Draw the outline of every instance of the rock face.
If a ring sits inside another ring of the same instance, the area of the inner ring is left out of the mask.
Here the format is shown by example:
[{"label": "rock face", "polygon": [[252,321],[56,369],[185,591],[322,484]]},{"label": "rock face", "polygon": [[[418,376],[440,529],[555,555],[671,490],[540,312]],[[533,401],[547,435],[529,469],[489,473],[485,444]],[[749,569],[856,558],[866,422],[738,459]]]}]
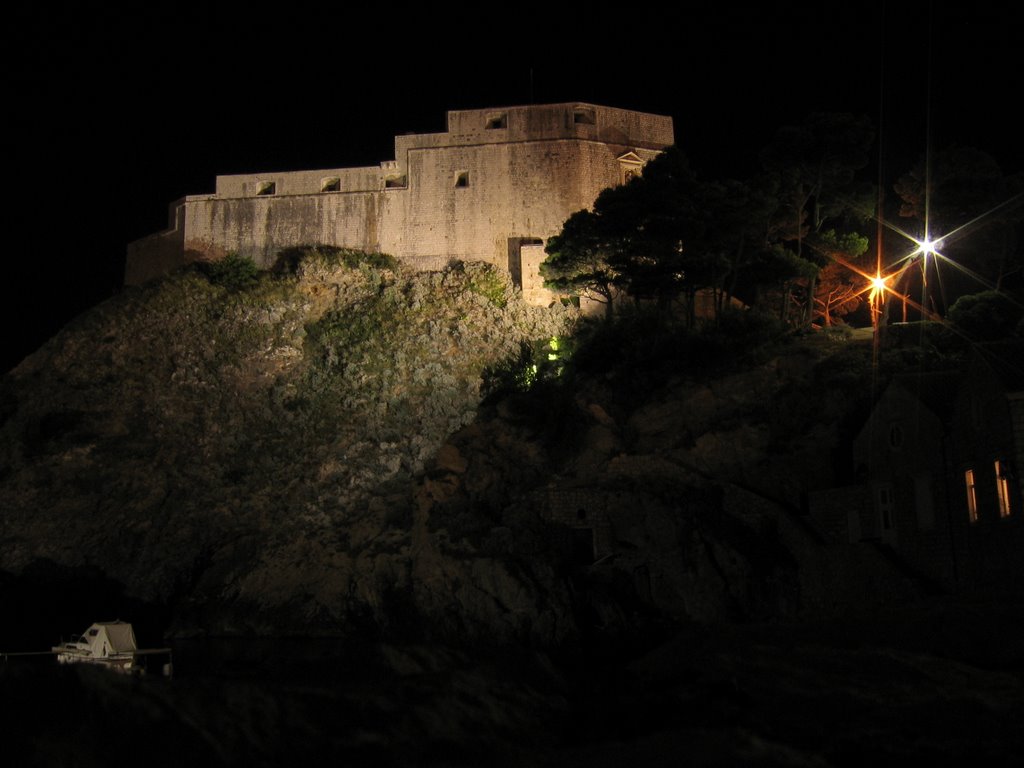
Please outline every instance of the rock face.
[{"label": "rock face", "polygon": [[628,403],[613,395],[600,376],[503,397],[480,409],[484,371],[515,371],[523,344],[566,334],[574,318],[567,310],[526,307],[503,274],[487,265],[457,264],[439,273],[402,273],[385,258],[341,252],[300,253],[277,275],[192,271],[131,291],[82,316],[5,378],[0,393],[0,575],[9,582],[26,573],[96,573],[131,597],[166,607],[171,634],[318,634],[478,643],[554,645],[591,635],[614,636],[682,622],[769,618],[810,611],[842,612],[875,589],[878,564],[863,554],[828,550],[791,514],[810,475],[826,483],[845,393],[820,377],[822,354],[807,349],[719,375],[677,379]]},{"label": "rock face", "polygon": [[[522,342],[564,333],[572,316],[559,309],[545,310],[524,306],[502,273],[484,265],[459,264],[439,273],[406,273],[348,253],[307,253],[290,272],[230,288],[198,271],[182,273],[149,287],[129,292],[83,315],[6,377],[2,388],[0,479],[0,569],[17,574],[41,559],[69,568],[91,565],[141,599],[174,603],[177,632],[343,632],[355,627],[395,628],[435,609],[428,595],[445,577],[429,534],[420,535],[411,482],[448,434],[474,420],[484,370],[518,352]],[[522,588],[503,583],[500,569],[483,564],[469,569],[494,595]]]}]

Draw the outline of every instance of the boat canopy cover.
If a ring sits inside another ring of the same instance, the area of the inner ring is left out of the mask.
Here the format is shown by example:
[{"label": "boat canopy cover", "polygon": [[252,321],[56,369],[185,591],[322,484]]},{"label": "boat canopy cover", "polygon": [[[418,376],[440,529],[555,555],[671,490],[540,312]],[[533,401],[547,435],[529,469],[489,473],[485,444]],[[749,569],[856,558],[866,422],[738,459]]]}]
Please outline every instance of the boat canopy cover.
[{"label": "boat canopy cover", "polygon": [[131,624],[119,621],[113,622],[99,622],[92,624],[84,634],[84,638],[96,654],[101,651],[103,640],[106,640],[109,653],[131,652],[137,649],[136,641]]}]

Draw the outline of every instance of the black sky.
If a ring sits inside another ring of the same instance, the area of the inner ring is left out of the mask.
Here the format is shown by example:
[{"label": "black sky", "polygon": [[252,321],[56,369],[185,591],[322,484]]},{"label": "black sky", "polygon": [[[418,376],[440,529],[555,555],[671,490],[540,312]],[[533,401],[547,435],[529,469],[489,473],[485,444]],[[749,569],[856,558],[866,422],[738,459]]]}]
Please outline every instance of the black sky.
[{"label": "black sky", "polygon": [[977,2],[948,11],[915,0],[808,9],[780,3],[717,3],[705,10],[680,10],[666,15],[633,5],[608,14],[586,10],[551,17],[553,4],[504,6],[496,23],[473,13],[344,10],[318,14],[287,7],[253,21],[252,5],[244,16],[222,9],[183,12],[166,6],[129,15],[114,10],[36,11],[12,20],[5,54],[14,206],[9,203],[4,370],[79,312],[117,290],[127,241],[164,227],[168,203],[185,194],[212,191],[216,174],[370,164],[392,158],[396,133],[443,131],[446,109],[579,100],[673,115],[678,142],[702,176],[742,176],[755,170],[757,153],[777,127],[819,110],[866,113],[880,128],[884,146],[883,183],[890,185],[924,151],[930,76],[932,146],[973,145],[994,154],[1006,173],[1024,170],[1024,144],[1020,138],[1022,24],[1018,13],[995,3]]}]

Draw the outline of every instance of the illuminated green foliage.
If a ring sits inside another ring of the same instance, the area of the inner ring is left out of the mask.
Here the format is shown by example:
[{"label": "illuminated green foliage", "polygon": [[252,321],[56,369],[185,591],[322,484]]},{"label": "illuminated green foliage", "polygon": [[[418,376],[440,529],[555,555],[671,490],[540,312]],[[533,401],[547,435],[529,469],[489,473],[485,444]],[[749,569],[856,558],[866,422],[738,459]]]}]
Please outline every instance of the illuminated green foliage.
[{"label": "illuminated green foliage", "polygon": [[353,270],[362,267],[393,271],[398,269],[398,260],[392,255],[376,252],[367,252],[359,250],[326,245],[304,246],[286,248],[280,252],[272,270],[277,273],[296,274],[301,268],[308,269],[315,267],[330,268],[343,266]]},{"label": "illuminated green foliage", "polygon": [[513,394],[528,392],[538,385],[555,382],[563,375],[571,361],[576,346],[574,337],[554,337],[521,343],[518,354],[507,358],[499,364],[490,368],[484,375],[484,383],[482,390],[485,396],[493,400]]},{"label": "illuminated green foliage", "polygon": [[507,292],[507,282],[497,270],[487,265],[476,263],[457,262],[449,266],[453,271],[466,276],[468,289],[472,292],[485,298],[496,307],[500,309],[506,307],[508,302]]},{"label": "illuminated green foliage", "polygon": [[202,262],[200,268],[212,284],[220,286],[230,290],[242,290],[252,286],[259,280],[260,270],[251,258],[243,257],[233,252],[221,260],[209,262]]}]

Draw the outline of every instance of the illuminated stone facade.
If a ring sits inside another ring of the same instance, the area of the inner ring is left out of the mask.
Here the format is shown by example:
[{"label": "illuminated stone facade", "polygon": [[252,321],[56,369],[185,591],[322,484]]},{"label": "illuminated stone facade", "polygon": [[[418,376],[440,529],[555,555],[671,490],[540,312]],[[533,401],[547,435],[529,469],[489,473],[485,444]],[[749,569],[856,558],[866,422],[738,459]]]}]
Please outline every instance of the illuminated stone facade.
[{"label": "illuminated stone facade", "polygon": [[530,301],[546,302],[537,269],[543,257],[543,242],[558,231],[571,212],[590,207],[600,190],[623,182],[674,140],[671,117],[579,103],[449,111],[446,133],[396,136],[394,160],[371,167],[217,176],[214,194],[188,196],[171,204],[169,228],[128,245],[125,283],[137,284],[194,260],[216,260],[231,252],[254,259],[260,266],[271,266],[280,250],[297,245],[322,244],[390,253],[422,269],[438,268],[453,259],[486,261],[507,269]]}]

